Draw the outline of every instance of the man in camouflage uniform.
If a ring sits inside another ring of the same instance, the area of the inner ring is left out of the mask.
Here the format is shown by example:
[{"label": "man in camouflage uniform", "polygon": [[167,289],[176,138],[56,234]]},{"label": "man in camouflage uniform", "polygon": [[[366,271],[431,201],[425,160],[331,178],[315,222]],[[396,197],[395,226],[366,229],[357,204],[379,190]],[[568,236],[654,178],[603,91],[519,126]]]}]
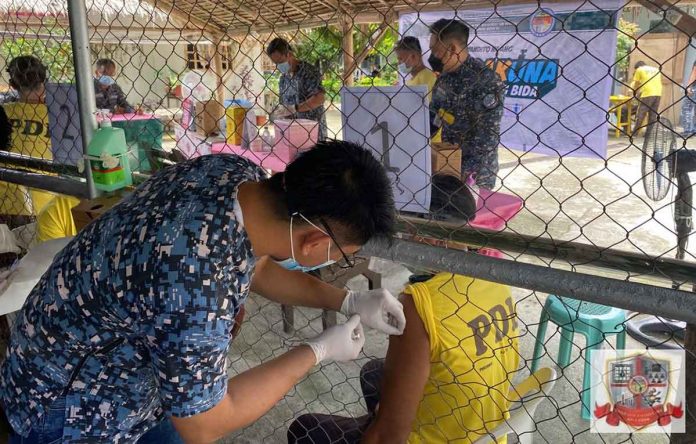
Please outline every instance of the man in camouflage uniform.
[{"label": "man in camouflage uniform", "polygon": [[94,80],[96,104],[97,109],[107,109],[113,113],[131,113],[135,110],[128,102],[125,94],[119,85],[115,82],[116,66],[115,61],[108,59],[99,59],[96,64],[95,76]]},{"label": "man in camouflage uniform", "polygon": [[477,185],[491,190],[495,185],[498,169],[498,151],[500,124],[503,112],[504,85],[499,76],[482,62],[469,56],[467,48],[469,29],[462,21],[448,19],[440,19],[431,26],[430,56],[429,61],[434,71],[442,73],[434,87],[430,106],[431,118],[434,129],[442,128],[442,142],[458,145],[462,150],[462,176],[465,180],[471,173],[476,174]]},{"label": "man in camouflage uniform", "polygon": [[327,128],[324,105],[325,97],[325,90],[322,84],[322,75],[318,68],[306,62],[298,60],[294,55],[292,48],[288,42],[281,38],[275,38],[268,46],[266,52],[281,73],[279,85],[280,104],[273,114],[274,118],[308,119],[319,122],[319,133],[318,137],[320,141],[327,138]]}]

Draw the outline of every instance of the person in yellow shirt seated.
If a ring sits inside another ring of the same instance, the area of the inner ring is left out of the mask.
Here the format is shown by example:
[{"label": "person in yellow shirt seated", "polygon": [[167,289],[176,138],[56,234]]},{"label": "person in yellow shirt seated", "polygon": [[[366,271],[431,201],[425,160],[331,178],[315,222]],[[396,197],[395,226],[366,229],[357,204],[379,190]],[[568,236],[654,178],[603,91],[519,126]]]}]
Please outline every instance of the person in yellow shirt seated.
[{"label": "person in yellow shirt seated", "polygon": [[51,200],[41,211],[37,217],[37,240],[41,242],[64,237],[75,236],[77,233],[71,209],[81,202],[77,198],[65,195],[60,195]]},{"label": "person in yellow shirt seated", "polygon": [[439,273],[424,279],[416,279],[404,289],[401,298],[406,318],[406,328],[403,335],[390,337],[386,360],[372,360],[361,369],[361,386],[369,414],[359,418],[350,418],[331,415],[309,414],[301,416],[292,423],[287,434],[289,444],[361,443],[365,444],[406,443],[412,444],[471,443],[494,429],[509,416],[507,395],[513,378],[519,366],[519,333],[514,301],[508,286],[450,273]]},{"label": "person in yellow shirt seated", "polygon": [[[48,127],[48,112],[45,102],[45,84],[47,76],[46,68],[39,59],[33,56],[21,56],[13,59],[9,62],[7,70],[10,78],[10,86],[19,93],[19,101],[2,105],[13,128],[9,151],[22,155],[49,160],[52,160],[51,143]],[[30,201],[27,197],[27,188],[8,183],[0,182],[0,195],[5,203],[2,209],[2,214],[17,216],[29,216],[38,214],[45,205],[53,198],[54,194],[39,189],[28,189]]]},{"label": "person in yellow shirt seated", "polygon": [[[631,86],[634,96],[638,98],[639,104],[636,115],[636,119],[632,135],[634,135],[641,129],[657,120],[662,92],[662,76],[659,68],[655,67],[649,66],[643,61],[639,61],[634,65],[635,71]],[[642,125],[647,113],[648,121],[647,125]]]}]

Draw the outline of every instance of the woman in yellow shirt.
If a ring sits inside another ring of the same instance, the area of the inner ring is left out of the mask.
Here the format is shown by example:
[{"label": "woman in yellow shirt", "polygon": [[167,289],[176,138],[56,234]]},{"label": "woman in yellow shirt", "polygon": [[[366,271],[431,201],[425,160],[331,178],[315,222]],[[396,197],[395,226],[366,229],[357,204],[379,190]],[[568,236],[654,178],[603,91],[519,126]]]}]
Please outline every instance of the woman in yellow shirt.
[{"label": "woman in yellow shirt", "polygon": [[[386,359],[370,361],[361,371],[361,384],[369,414],[359,419],[317,414],[303,415],[292,424],[288,432],[288,444],[327,444],[331,443],[356,444],[404,444],[471,443],[490,432],[508,417],[509,402],[507,398],[512,379],[519,366],[518,338],[519,334],[514,302],[509,286],[449,273],[439,273],[424,281],[408,285],[401,296],[407,325],[402,336],[391,336]],[[450,195],[451,206],[442,209],[449,212],[465,206],[454,203],[462,196]],[[460,181],[459,188],[449,188],[448,192],[470,193]],[[433,194],[447,191],[433,187]]]},{"label": "woman in yellow shirt", "polygon": [[[9,151],[20,154],[48,160],[52,159],[50,135],[48,129],[48,112],[45,102],[45,84],[47,76],[46,68],[39,59],[33,56],[20,56],[11,60],[7,68],[10,78],[10,86],[19,92],[19,101],[2,105],[13,128]],[[0,193],[3,203],[0,209],[0,214],[14,216],[29,216],[38,214],[41,210],[53,197],[52,193],[36,189],[30,189],[10,183],[0,182]]]}]

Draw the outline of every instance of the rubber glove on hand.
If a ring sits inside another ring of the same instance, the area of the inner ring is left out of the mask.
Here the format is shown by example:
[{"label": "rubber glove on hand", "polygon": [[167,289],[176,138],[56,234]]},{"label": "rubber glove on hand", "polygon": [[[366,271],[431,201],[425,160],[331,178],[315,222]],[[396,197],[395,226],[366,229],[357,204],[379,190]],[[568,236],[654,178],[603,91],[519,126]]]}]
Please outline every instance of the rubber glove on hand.
[{"label": "rubber glove on hand", "polygon": [[316,358],[316,365],[325,360],[342,361],[349,361],[357,358],[365,342],[365,337],[363,329],[360,323],[360,316],[354,314],[346,323],[333,326],[323,331],[320,335],[309,341],[307,343],[314,353]]},{"label": "rubber glove on hand", "polygon": [[401,335],[404,330],[406,322],[405,316],[403,312],[403,305],[390,292],[385,289],[376,289],[374,290],[354,292],[349,290],[344,300],[340,312],[347,316],[355,314],[359,314],[363,323],[367,326],[381,331],[390,335]]}]

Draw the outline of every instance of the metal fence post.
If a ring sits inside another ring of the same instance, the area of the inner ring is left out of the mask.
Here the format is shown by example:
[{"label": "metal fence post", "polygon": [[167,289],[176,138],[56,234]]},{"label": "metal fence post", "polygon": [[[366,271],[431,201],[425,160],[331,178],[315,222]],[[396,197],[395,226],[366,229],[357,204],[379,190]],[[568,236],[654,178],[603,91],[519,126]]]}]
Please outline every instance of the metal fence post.
[{"label": "metal fence post", "polygon": [[[92,66],[91,61],[86,6],[84,0],[68,0],[68,12],[74,64],[75,68],[76,81],[83,147],[83,153],[87,153],[87,147],[97,127],[96,116],[96,103],[94,87],[92,79]],[[97,192],[94,186],[91,169],[86,161],[85,175],[90,198],[96,197]]]}]

